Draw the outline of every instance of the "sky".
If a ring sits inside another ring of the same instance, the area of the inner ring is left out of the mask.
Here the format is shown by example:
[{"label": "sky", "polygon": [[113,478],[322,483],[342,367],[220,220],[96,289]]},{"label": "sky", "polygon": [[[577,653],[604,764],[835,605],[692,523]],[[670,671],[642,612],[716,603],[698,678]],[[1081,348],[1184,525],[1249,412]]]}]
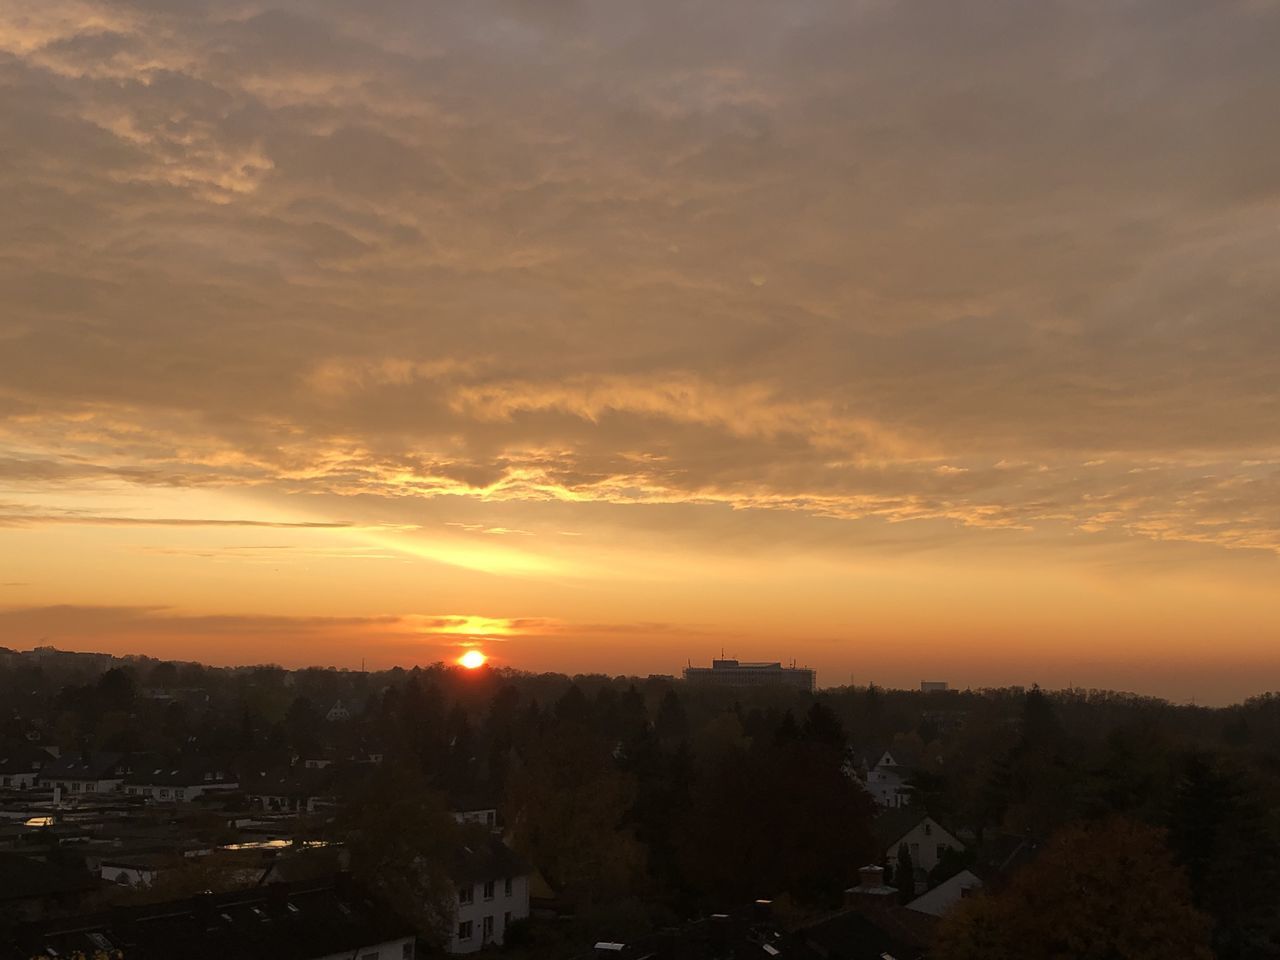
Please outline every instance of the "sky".
[{"label": "sky", "polygon": [[820,684],[1072,685],[1223,704],[1280,687],[1280,448],[1280,4],[1272,0],[955,0],[348,1],[0,0],[0,643],[245,663],[387,667],[452,659],[471,645],[517,669],[666,675],[721,654],[815,666]]}]

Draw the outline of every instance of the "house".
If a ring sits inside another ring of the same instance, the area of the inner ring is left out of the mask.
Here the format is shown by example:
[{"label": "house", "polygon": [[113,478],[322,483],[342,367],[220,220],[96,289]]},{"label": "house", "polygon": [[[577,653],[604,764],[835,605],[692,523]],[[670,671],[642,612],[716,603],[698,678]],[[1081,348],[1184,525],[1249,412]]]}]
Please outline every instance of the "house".
[{"label": "house", "polygon": [[88,793],[103,793],[116,790],[123,783],[126,766],[125,757],[117,753],[99,753],[85,754],[75,753],[58,758],[41,768],[39,781],[42,785],[61,789],[64,794],[80,795]]},{"label": "house", "polygon": [[342,699],[338,699],[330,708],[326,713],[326,720],[331,723],[335,722],[348,721],[351,717],[351,713],[349,707],[343,703]]},{"label": "house", "polygon": [[346,960],[413,960],[417,946],[413,926],[353,883],[347,874],[296,884],[277,884],[220,894],[201,894],[191,898],[13,927],[0,934],[0,957],[60,957],[122,954],[130,960],[157,960],[223,958],[242,960]]},{"label": "house", "polygon": [[937,917],[943,916],[962,900],[967,899],[983,887],[983,882],[978,876],[966,868],[909,903],[906,908],[922,913]]},{"label": "house", "polygon": [[0,748],[0,788],[24,790],[34,787],[39,777],[39,773],[44,766],[54,760],[53,756],[39,747],[23,741],[19,741]]},{"label": "house", "polygon": [[450,811],[456,822],[462,824],[479,823],[491,828],[496,826],[497,805],[492,798],[481,793],[467,793],[451,792],[449,798]]},{"label": "house", "polygon": [[157,761],[135,761],[127,770],[122,787],[125,794],[141,796],[151,801],[166,802],[185,802],[194,800],[206,793],[233,791],[239,786],[237,777],[211,761],[189,760],[176,763],[164,764]]},{"label": "house", "polygon": [[899,808],[883,812],[873,824],[873,831],[884,855],[885,862],[894,869],[894,883],[901,888],[905,883],[897,874],[899,848],[905,845],[909,851],[914,872],[913,882],[919,890],[948,849],[963,851],[966,847],[954,834],[941,826],[934,818],[909,808]]},{"label": "house", "polygon": [[884,807],[897,808],[910,805],[910,792],[907,784],[911,774],[911,768],[905,761],[905,757],[898,750],[884,750],[874,763],[870,764],[864,786],[878,804]]},{"label": "house", "polygon": [[450,953],[461,954],[476,952],[488,945],[501,945],[504,941],[507,928],[512,922],[529,917],[530,910],[529,885],[531,868],[496,837],[487,837],[483,841],[464,847],[450,870],[450,876],[458,886],[456,908],[456,928],[447,949]]},{"label": "house", "polygon": [[251,807],[260,807],[263,811],[298,813],[314,813],[317,807],[332,795],[334,768],[313,769],[294,767],[248,774],[244,778],[244,789]]}]

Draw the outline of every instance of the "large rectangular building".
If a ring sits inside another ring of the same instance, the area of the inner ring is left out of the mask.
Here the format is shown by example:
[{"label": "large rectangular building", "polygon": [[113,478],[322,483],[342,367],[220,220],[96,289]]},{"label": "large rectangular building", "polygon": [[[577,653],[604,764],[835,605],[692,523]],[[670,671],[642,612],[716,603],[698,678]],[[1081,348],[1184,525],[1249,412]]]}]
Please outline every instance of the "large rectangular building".
[{"label": "large rectangular building", "polygon": [[785,667],[779,662],[745,662],[727,659],[714,659],[710,667],[687,667],[684,672],[684,679],[691,683],[740,688],[755,688],[773,686],[785,686],[813,693],[816,683],[815,671],[806,667]]}]

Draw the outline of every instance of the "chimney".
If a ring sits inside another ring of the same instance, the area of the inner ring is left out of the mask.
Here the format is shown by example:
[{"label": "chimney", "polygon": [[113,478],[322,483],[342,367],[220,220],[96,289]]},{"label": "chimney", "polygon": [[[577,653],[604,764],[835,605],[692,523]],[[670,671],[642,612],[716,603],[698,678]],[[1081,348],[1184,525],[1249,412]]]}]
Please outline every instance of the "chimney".
[{"label": "chimney", "polygon": [[867,865],[859,869],[859,886],[865,888],[884,887],[884,869],[877,865]]},{"label": "chimney", "polygon": [[897,893],[897,889],[884,884],[884,869],[876,865],[867,865],[859,869],[859,884],[845,891],[845,905],[851,905],[865,897],[878,898]]}]

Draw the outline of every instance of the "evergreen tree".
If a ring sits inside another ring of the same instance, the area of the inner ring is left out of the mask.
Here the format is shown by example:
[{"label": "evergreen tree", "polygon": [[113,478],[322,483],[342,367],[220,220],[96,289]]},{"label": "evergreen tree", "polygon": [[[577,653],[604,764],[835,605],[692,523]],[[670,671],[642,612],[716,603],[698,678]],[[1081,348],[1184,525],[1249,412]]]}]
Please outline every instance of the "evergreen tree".
[{"label": "evergreen tree", "polygon": [[894,883],[899,892],[899,899],[902,904],[908,903],[915,897],[915,880],[914,865],[909,848],[906,843],[901,843],[897,852],[897,864],[894,875]]}]

